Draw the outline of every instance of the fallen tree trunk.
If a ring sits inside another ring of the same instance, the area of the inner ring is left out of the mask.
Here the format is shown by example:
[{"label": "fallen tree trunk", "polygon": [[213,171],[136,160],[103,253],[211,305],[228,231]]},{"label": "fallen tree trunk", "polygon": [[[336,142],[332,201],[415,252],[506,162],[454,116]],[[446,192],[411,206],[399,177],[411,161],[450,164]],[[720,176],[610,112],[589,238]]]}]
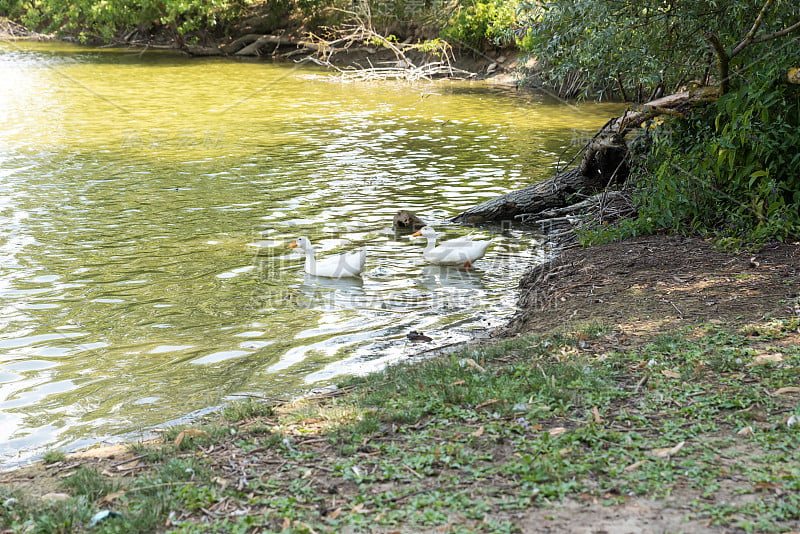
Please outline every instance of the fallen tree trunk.
[{"label": "fallen tree trunk", "polygon": [[320,50],[320,46],[314,43],[306,41],[295,40],[282,36],[268,35],[264,35],[259,37],[254,41],[234,53],[234,55],[241,56],[255,56],[264,55],[263,52],[268,46],[272,45],[273,51],[276,51],[279,46],[294,46],[301,49],[307,49],[309,53]]},{"label": "fallen tree trunk", "polygon": [[241,36],[233,41],[221,47],[220,48],[224,54],[228,55],[230,54],[234,54],[246,46],[256,41],[263,34],[246,34]]},{"label": "fallen tree trunk", "polygon": [[621,116],[608,121],[583,148],[584,154],[579,165],[545,180],[522,189],[505,194],[468,209],[453,218],[453,222],[469,224],[515,220],[531,220],[542,219],[537,214],[559,209],[579,202],[612,186],[624,183],[628,175],[629,152],[625,137],[630,131],[641,128],[642,123],[659,115],[681,115],[692,106],[700,102],[716,98],[719,93],[719,89],[706,87],[690,92],[677,93],[651,101],[637,110],[629,110]]},{"label": "fallen tree trunk", "polygon": [[454,222],[470,224],[476,224],[491,221],[513,220],[517,215],[535,213],[556,207],[560,207],[579,199],[578,194],[586,188],[586,177],[582,175],[579,168],[574,168],[554,177],[532,185],[523,189],[511,192],[468,209],[453,219]]},{"label": "fallen tree trunk", "polygon": [[523,189],[511,192],[468,209],[455,217],[453,221],[459,223],[475,224],[492,221],[497,222],[513,220],[521,216],[535,214],[571,205],[605,189],[611,185],[624,182],[628,173],[628,149],[623,139],[613,136],[608,138],[590,142],[588,148],[580,165]]},{"label": "fallen tree trunk", "polygon": [[[435,51],[426,50],[423,44],[394,43],[371,30],[359,26],[349,34],[332,41],[327,41],[311,35],[309,40],[293,38],[283,35],[246,34],[223,46],[216,48],[183,45],[181,50],[193,56],[212,56],[221,55],[270,57],[284,59],[301,56],[297,63],[308,61],[337,71],[341,78],[351,80],[373,80],[402,79],[413,81],[422,79],[429,80],[437,77],[466,78],[475,77],[474,73],[453,67],[451,63],[452,51],[447,43],[439,45]],[[339,68],[331,59],[338,54],[366,54],[366,67],[356,63],[357,67]],[[390,52],[395,60],[388,59],[380,52]],[[379,46],[363,46],[363,44],[378,42]],[[440,58],[433,62],[430,57]],[[415,58],[409,57],[412,52]]]}]

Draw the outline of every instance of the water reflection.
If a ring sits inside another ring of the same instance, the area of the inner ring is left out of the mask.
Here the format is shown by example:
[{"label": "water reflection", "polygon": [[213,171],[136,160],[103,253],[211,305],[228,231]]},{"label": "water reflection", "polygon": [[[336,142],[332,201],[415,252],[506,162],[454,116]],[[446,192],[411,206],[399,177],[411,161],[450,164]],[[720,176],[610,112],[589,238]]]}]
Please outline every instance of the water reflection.
[{"label": "water reflection", "polygon": [[[340,85],[282,65],[195,60],[152,54],[78,50],[58,44],[0,44],[0,169],[0,462],[18,460],[37,451],[136,431],[200,412],[242,393],[285,396],[346,373],[365,373],[416,354],[421,349],[405,337],[412,330],[425,331],[434,347],[457,342],[502,323],[514,306],[516,281],[528,263],[544,256],[535,237],[515,229],[485,228],[474,231],[494,241],[488,253],[468,272],[427,265],[421,258],[421,246],[390,228],[398,209],[411,209],[452,238],[469,230],[444,223],[459,210],[546,173],[577,129],[595,130],[611,114],[608,108],[564,109],[533,96],[511,95],[470,84],[382,85]],[[366,248],[369,255],[361,279],[335,280],[306,277],[302,259],[284,247],[299,234],[309,237],[322,255]]]},{"label": "water reflection", "polygon": [[482,272],[480,267],[472,267],[469,271],[451,266],[427,265],[423,268],[419,283],[424,287],[432,291],[441,288],[449,288],[464,289],[474,291],[484,289],[482,278]]},{"label": "water reflection", "polygon": [[366,294],[364,290],[364,281],[360,278],[343,278],[339,279],[313,276],[305,273],[304,280],[299,289],[302,295],[300,305],[322,308],[327,311],[342,309],[358,309],[366,306]]}]

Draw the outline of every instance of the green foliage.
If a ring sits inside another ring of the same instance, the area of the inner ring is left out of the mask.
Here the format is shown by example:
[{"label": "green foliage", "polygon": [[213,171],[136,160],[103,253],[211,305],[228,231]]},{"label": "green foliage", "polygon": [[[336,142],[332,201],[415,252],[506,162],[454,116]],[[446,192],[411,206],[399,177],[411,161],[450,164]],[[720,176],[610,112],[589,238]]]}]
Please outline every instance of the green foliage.
[{"label": "green foliage", "polygon": [[[754,21],[763,3],[750,0],[723,0],[716,2],[663,2],[659,0],[646,0],[635,2],[609,2],[605,0],[552,0],[543,2],[526,1],[521,4],[521,47],[538,60],[537,73],[546,86],[565,92],[565,96],[603,96],[612,93],[630,100],[647,100],[659,85],[668,93],[693,80],[704,81],[715,72],[715,60],[703,35],[710,30],[716,32],[722,42],[732,46],[742,40]],[[797,8],[794,0],[775,0],[759,32],[764,34],[779,30],[797,20]],[[761,55],[770,44],[765,44],[755,46]],[[751,58],[740,58],[745,64]]]},{"label": "green foliage", "polygon": [[91,518],[92,512],[83,500],[70,499],[66,501],[59,501],[43,503],[18,503],[10,509],[2,512],[9,512],[8,515],[0,513],[0,525],[12,518],[16,518],[18,523],[8,523],[13,527],[18,527],[7,532],[28,532],[38,534],[70,534],[79,531],[80,525],[85,524]]},{"label": "green foliage", "polygon": [[44,453],[42,459],[45,464],[51,464],[60,462],[66,460],[66,454],[62,451],[52,450]]},{"label": "green foliage", "polygon": [[[515,37],[512,29],[516,23],[517,0],[474,0],[452,4],[436,1],[423,4],[406,2],[402,0],[375,0],[360,2],[341,0],[267,0],[263,2],[252,0],[136,0],[125,2],[110,0],[0,0],[0,12],[32,29],[76,36],[83,41],[107,41],[134,28],[144,31],[167,30],[177,39],[187,34],[207,32],[220,33],[251,14],[258,15],[247,19],[252,31],[262,33],[271,32],[292,22],[313,30],[321,27],[334,28],[350,18],[349,11],[356,11],[363,20],[368,19],[379,27],[393,27],[399,24],[410,32],[416,28],[425,28],[425,34],[433,37],[440,28],[443,37],[457,44],[465,44],[480,52],[489,43],[500,45],[513,43]],[[442,44],[435,39],[427,45],[433,53],[442,50]]]},{"label": "green foliage", "polygon": [[172,458],[159,467],[155,480],[164,483],[171,483],[195,480],[197,478],[204,480],[208,478],[207,468],[194,458]]},{"label": "green foliage", "polygon": [[488,43],[500,46],[514,42],[508,30],[516,25],[516,0],[474,0],[461,6],[442,31],[442,37],[458,45],[466,45],[474,51],[481,52]]},{"label": "green foliage", "polygon": [[[447,358],[442,358],[419,364],[394,366],[383,371],[384,379],[381,386],[374,386],[363,398],[364,405],[383,403],[382,418],[395,423],[409,423],[425,416],[456,417],[471,417],[486,410],[506,416],[534,411],[544,405],[552,413],[566,413],[585,410],[587,406],[605,403],[615,394],[605,376],[599,373],[579,357],[565,361],[554,361],[540,357],[560,350],[565,345],[575,344],[577,340],[567,339],[543,343],[530,339],[524,339]],[[507,354],[509,350],[519,353],[519,362],[493,372],[484,369],[496,354]],[[488,399],[494,399],[487,407],[482,404]],[[601,331],[594,327],[587,327],[590,332]],[[587,388],[593,391],[587,396]]]},{"label": "green foliage", "polygon": [[660,228],[682,232],[714,236],[722,248],[737,248],[746,244],[763,244],[770,240],[781,240],[800,234],[800,151],[800,88],[779,81],[786,62],[776,61],[775,68],[761,72],[753,72],[747,82],[686,119],[673,119],[653,131],[645,159],[635,173],[639,219],[630,229],[644,231]]},{"label": "green foliage", "polygon": [[[0,11],[30,28],[79,36],[82,41],[111,39],[120,31],[138,27],[146,29],[166,27],[181,35],[196,30],[211,31],[241,16],[250,0],[136,0],[129,2],[120,2],[104,0],[80,0],[76,1],[54,0],[0,0]],[[288,0],[272,0],[276,7]]]},{"label": "green foliage", "polygon": [[[796,395],[787,390],[796,384],[800,350],[794,340],[800,321],[796,316],[731,331],[707,324],[671,331],[619,352],[602,339],[610,332],[601,324],[587,324],[568,334],[516,338],[423,362],[416,368],[404,365],[352,381],[360,386],[347,395],[305,405],[298,415],[278,410],[274,415],[281,427],[332,411],[363,415],[320,435],[339,445],[337,452],[310,435],[265,452],[263,438],[242,432],[221,447],[188,454],[171,447],[166,455],[110,486],[96,469],[79,468],[66,483],[78,497],[50,503],[0,487],[0,531],[34,533],[144,533],[165,531],[186,533],[431,531],[445,524],[454,532],[520,532],[515,512],[546,505],[564,511],[557,501],[592,498],[609,505],[639,494],[650,499],[688,496],[680,509],[665,507],[667,513],[684,518],[687,531],[712,524],[725,531],[787,532],[800,520],[800,469],[796,460],[800,433],[787,419],[798,412]],[[115,515],[89,527],[100,497],[108,497]],[[754,365],[756,356],[781,350],[782,362]],[[736,458],[737,487],[730,487],[730,458]],[[417,413],[418,418],[404,422],[395,417],[400,411]],[[580,349],[586,338],[598,338],[600,345]],[[228,431],[227,421],[219,421],[221,436]]]},{"label": "green foliage", "polygon": [[273,406],[264,402],[260,402],[248,397],[244,399],[233,402],[225,406],[222,412],[222,416],[227,420],[231,422],[238,422],[253,418],[264,416],[269,416],[273,414]]},{"label": "green foliage", "polygon": [[621,240],[632,237],[651,234],[655,232],[655,226],[645,218],[640,218],[636,219],[624,219],[612,225],[598,224],[590,224],[581,226],[576,229],[576,234],[580,245],[584,247]]},{"label": "green foliage", "polygon": [[61,483],[65,488],[70,489],[80,495],[86,496],[89,501],[95,501],[111,493],[117,489],[117,485],[101,474],[96,469],[88,467],[81,467]]}]

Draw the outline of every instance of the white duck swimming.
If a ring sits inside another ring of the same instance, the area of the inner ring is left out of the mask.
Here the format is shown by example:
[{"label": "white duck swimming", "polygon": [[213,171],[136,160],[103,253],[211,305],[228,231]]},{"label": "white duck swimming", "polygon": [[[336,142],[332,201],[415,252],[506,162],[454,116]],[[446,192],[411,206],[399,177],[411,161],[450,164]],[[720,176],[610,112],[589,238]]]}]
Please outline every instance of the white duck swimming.
[{"label": "white duck swimming", "polygon": [[355,252],[328,256],[318,261],[315,257],[314,249],[309,239],[305,237],[299,237],[288,246],[288,248],[300,248],[305,254],[305,261],[304,268],[305,272],[311,275],[332,278],[356,277],[360,276],[366,259],[366,250]]},{"label": "white duck swimming", "polygon": [[474,241],[464,237],[443,242],[437,246],[436,241],[437,233],[432,227],[426,226],[413,234],[412,237],[427,237],[427,244],[423,252],[423,258],[431,264],[464,266],[468,270],[473,262],[483,257],[491,241],[490,240]]}]

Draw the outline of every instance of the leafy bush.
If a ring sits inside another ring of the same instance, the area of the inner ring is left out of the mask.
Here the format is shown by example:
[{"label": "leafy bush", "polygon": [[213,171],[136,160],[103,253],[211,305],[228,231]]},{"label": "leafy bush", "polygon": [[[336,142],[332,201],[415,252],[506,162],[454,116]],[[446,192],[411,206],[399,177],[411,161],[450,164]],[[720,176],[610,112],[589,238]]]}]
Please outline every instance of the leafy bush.
[{"label": "leafy bush", "polygon": [[456,45],[466,45],[474,51],[481,52],[488,43],[500,46],[513,42],[509,37],[508,29],[516,26],[516,17],[517,5],[516,0],[473,0],[473,2],[461,7],[442,30],[442,37]]},{"label": "leafy bush", "polygon": [[793,58],[787,56],[783,61],[775,60],[772,69],[755,70],[732,91],[687,118],[672,119],[653,131],[647,144],[645,155],[633,177],[638,187],[639,220],[628,232],[659,228],[715,236],[719,245],[732,248],[800,235],[800,100],[800,87],[784,83],[781,79]]},{"label": "leafy bush", "polygon": [[[162,25],[171,27],[181,34],[200,29],[211,31],[239,17],[250,2],[246,0],[136,0],[129,2],[112,2],[104,0],[36,0],[28,2],[17,0],[0,0],[0,11],[32,29],[76,35],[82,40],[109,40],[122,30],[129,30],[137,26],[144,28]],[[271,0],[277,6],[281,6],[289,0]]]},{"label": "leafy bush", "polygon": [[[763,3],[749,0],[720,0],[713,2],[664,2],[660,0],[642,0],[635,2],[610,2],[606,0],[520,0],[520,47],[537,59],[537,74],[546,86],[557,89],[567,81],[569,87],[579,87],[585,96],[613,96],[635,101],[647,100],[660,87],[668,94],[693,80],[705,82],[710,74],[714,75],[714,61],[703,34],[712,29],[725,44],[740,42],[752,25]],[[777,31],[797,20],[797,4],[795,0],[775,0],[763,21],[758,34]]]}]

